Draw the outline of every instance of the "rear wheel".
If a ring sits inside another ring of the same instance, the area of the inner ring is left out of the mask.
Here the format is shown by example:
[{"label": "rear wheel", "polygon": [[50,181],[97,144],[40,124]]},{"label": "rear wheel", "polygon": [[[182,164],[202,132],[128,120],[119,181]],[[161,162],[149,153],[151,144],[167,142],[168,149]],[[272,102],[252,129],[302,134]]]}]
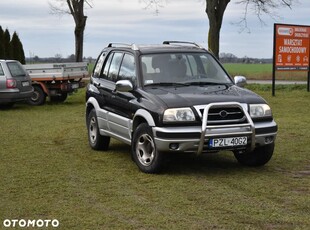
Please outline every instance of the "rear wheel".
[{"label": "rear wheel", "polygon": [[151,128],[145,123],[141,123],[137,128],[134,133],[133,138],[132,147],[132,157],[139,168],[142,172],[149,173],[155,173],[159,172],[160,169],[162,164],[162,155],[161,153],[157,151],[156,147]]},{"label": "rear wheel", "polygon": [[243,165],[249,166],[253,166],[253,167],[257,166],[261,166],[266,164],[271,158],[273,154],[274,150],[274,143],[261,147],[255,148],[252,152],[244,153],[239,153],[235,152],[234,154],[239,163]]},{"label": "rear wheel", "polygon": [[95,109],[92,109],[89,114],[87,118],[87,121],[88,137],[90,147],[96,150],[107,150],[109,146],[110,141],[110,137],[100,135],[97,117],[96,114]]},{"label": "rear wheel", "polygon": [[38,85],[34,85],[34,87],[33,85],[34,91],[32,95],[27,101],[28,104],[37,106],[39,105],[43,105],[45,103],[46,99],[46,95],[42,88]]}]

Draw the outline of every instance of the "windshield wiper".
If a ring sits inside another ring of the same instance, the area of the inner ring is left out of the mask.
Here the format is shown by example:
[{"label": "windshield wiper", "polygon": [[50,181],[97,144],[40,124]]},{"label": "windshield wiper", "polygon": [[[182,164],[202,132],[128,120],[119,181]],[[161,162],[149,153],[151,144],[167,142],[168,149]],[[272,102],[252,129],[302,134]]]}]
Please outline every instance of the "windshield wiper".
[{"label": "windshield wiper", "polygon": [[195,82],[187,82],[187,84],[192,85],[223,85],[227,86],[232,84],[233,83],[229,83],[213,82],[197,81],[193,81]]},{"label": "windshield wiper", "polygon": [[145,86],[187,86],[191,85],[187,83],[171,82],[157,82],[159,83],[155,83],[145,84]]}]

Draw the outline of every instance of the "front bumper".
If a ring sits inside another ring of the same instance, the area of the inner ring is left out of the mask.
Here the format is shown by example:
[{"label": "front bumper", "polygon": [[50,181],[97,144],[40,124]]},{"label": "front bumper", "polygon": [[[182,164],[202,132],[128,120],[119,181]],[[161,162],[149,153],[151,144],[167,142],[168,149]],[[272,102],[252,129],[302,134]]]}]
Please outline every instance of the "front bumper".
[{"label": "front bumper", "polygon": [[[157,149],[159,151],[168,152],[166,151],[181,152],[186,152],[197,153],[199,148],[201,131],[201,127],[181,127],[183,128],[175,127],[163,128],[157,127],[153,127],[153,133]],[[271,122],[266,122],[255,124],[255,147],[263,146],[274,142],[276,138],[277,132],[277,124],[273,121]],[[226,148],[224,149],[209,148],[208,141],[211,137],[204,139],[204,143],[202,152],[209,152],[223,150],[245,150],[250,148],[251,146]],[[236,131],[240,131],[240,129],[231,129],[229,133]],[[223,131],[220,137],[228,137]],[[173,147],[178,146],[177,149]]]},{"label": "front bumper", "polygon": [[[177,152],[190,152],[200,154],[206,152],[210,152],[223,150],[244,151],[251,151],[257,147],[271,144],[275,141],[277,133],[277,125],[274,120],[254,123],[248,113],[243,109],[241,104],[237,103],[215,103],[207,106],[204,111],[202,126],[198,126],[192,127],[193,126],[173,127],[153,127],[153,134],[158,152],[159,151],[166,152],[170,151]],[[242,124],[224,125],[216,125],[218,126],[207,125],[208,110],[213,106],[224,106],[237,106],[241,108],[246,116],[247,122]],[[210,147],[209,141],[214,138],[231,138],[233,137],[247,137],[247,145],[239,146],[217,147],[219,148]]]}]

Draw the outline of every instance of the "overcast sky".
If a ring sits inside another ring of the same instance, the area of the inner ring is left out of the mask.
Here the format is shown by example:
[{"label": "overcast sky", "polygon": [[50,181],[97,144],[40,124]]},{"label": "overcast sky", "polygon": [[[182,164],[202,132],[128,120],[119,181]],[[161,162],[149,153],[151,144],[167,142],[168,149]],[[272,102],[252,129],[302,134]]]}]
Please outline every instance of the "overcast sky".
[{"label": "overcast sky", "polygon": [[[143,44],[157,44],[165,40],[180,40],[193,41],[207,47],[208,19],[205,13],[205,0],[169,0],[163,1],[163,7],[159,8],[159,14],[155,15],[155,9],[145,10],[144,0],[89,0],[92,6],[84,11],[88,18],[85,32],[84,51],[84,56],[96,58],[100,51],[110,42],[121,42]],[[74,53],[74,22],[71,15],[58,16],[50,14],[49,0],[14,0],[8,1],[0,0],[0,24],[4,31],[7,27],[12,35],[15,30],[18,34],[23,44],[26,56],[52,57],[60,53],[64,58]],[[266,25],[262,25],[255,15],[248,15],[247,23],[250,31],[242,31],[236,24],[241,18],[244,12],[244,6],[235,4],[236,0],[232,0],[229,4],[225,13],[221,32],[220,47],[220,53],[232,53],[239,57],[271,58],[273,45],[273,23],[310,25],[310,0],[297,0],[292,9],[282,8],[276,12],[280,17],[276,21],[267,16],[262,17]]]}]

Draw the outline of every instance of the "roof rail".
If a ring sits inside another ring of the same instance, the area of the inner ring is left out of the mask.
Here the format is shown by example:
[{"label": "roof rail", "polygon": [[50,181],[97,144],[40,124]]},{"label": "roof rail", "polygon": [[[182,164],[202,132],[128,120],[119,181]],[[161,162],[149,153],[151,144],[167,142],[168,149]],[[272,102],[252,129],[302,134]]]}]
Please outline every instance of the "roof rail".
[{"label": "roof rail", "polygon": [[164,41],[163,44],[167,44],[167,45],[175,43],[173,44],[189,44],[199,48],[203,48],[203,47],[197,44],[198,43],[183,41]]},{"label": "roof rail", "polygon": [[127,47],[132,49],[133,50],[139,50],[139,48],[136,44],[120,43],[109,43],[107,47]]}]

